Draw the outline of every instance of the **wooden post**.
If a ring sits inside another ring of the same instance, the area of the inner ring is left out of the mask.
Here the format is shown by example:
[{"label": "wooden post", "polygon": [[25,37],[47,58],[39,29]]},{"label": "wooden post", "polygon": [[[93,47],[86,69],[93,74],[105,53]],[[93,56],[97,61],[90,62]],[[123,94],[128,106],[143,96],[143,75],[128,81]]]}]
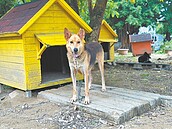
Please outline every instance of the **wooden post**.
[{"label": "wooden post", "polygon": [[32,91],[31,90],[27,90],[26,93],[26,97],[28,98],[32,97]]}]

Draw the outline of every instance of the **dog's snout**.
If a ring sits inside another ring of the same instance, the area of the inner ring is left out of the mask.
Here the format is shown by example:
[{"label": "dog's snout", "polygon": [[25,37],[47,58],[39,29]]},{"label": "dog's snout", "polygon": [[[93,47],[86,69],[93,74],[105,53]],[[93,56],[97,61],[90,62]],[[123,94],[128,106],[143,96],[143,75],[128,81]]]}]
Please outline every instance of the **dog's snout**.
[{"label": "dog's snout", "polygon": [[78,52],[78,48],[74,48],[74,52],[77,53]]}]

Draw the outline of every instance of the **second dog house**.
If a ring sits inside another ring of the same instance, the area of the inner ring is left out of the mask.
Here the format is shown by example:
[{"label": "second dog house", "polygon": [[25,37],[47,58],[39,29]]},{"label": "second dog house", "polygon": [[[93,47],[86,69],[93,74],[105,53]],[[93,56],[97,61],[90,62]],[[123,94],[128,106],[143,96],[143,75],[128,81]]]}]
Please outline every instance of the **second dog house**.
[{"label": "second dog house", "polygon": [[129,40],[131,44],[132,52],[134,56],[145,54],[143,53],[146,52],[149,54],[153,53],[152,52],[152,48],[151,45],[152,41],[151,34],[140,34],[138,35],[129,35]]},{"label": "second dog house", "polygon": [[104,19],[102,22],[102,23],[100,31],[99,39],[98,39],[101,44],[102,44],[104,50],[105,56],[104,54],[105,62],[113,62],[114,60],[114,43],[118,42],[117,41],[117,37],[118,37],[117,35],[110,26]]},{"label": "second dog house", "polygon": [[[38,0],[33,2],[17,6],[13,8],[6,14],[0,19],[0,83],[21,89],[27,91],[64,83],[71,82],[66,54],[66,50],[65,46],[66,42],[64,38],[64,28],[67,28],[73,32],[77,33],[80,27],[81,28],[85,29],[87,33],[90,33],[92,30],[72,9],[64,0]],[[77,77],[81,79],[83,78],[81,75]]]}]

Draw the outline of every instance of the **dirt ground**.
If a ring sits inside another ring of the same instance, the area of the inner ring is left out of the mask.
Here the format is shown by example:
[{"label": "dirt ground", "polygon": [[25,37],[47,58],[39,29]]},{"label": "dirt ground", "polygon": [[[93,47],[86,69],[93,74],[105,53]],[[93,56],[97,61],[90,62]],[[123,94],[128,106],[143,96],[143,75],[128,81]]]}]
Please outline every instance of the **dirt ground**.
[{"label": "dirt ground", "polygon": [[[9,88],[6,88],[5,91],[10,91],[2,94],[0,94],[0,129],[69,129],[125,129],[155,129],[153,128],[162,129],[172,129],[172,107],[168,107],[164,105],[162,105],[151,111],[140,116],[136,116],[131,120],[121,125],[114,125],[111,123],[96,116],[91,115],[84,112],[74,105],[63,105],[59,103],[54,103],[42,98],[36,96],[39,91],[34,91],[35,95],[31,98],[26,98],[24,92],[22,91]],[[129,66],[122,66],[114,65],[116,66],[105,65],[105,75],[106,85],[125,88],[146,91],[161,94],[168,95],[172,95],[172,69],[163,69],[159,68],[157,69],[145,68],[142,70],[136,70]],[[152,59],[151,61],[155,63],[164,63],[172,65],[172,60],[170,56],[164,55],[151,55]],[[132,57],[132,54],[125,55],[127,56],[116,55],[115,62],[137,62],[137,57]],[[93,83],[101,84],[100,74],[96,66],[92,73],[93,75]]]},{"label": "dirt ground", "polygon": [[[154,68],[154,69],[148,66],[149,67],[143,67],[143,70],[134,70],[132,66],[117,65],[113,66],[105,65],[105,75],[106,85],[108,86],[112,86],[124,88],[140,90],[155,93],[167,95],[172,95],[172,57],[170,57],[166,55],[157,54],[155,55],[155,54],[150,56],[152,57],[151,61],[154,63],[159,64],[168,64],[170,65],[168,69],[162,68]],[[134,57],[130,54],[129,54],[125,56],[123,55],[116,55],[116,62],[126,62],[130,63],[133,62],[137,62],[137,58],[139,57]],[[95,67],[95,68],[92,73],[93,73],[93,83],[97,84],[101,84],[101,78],[100,73],[97,67]]]}]

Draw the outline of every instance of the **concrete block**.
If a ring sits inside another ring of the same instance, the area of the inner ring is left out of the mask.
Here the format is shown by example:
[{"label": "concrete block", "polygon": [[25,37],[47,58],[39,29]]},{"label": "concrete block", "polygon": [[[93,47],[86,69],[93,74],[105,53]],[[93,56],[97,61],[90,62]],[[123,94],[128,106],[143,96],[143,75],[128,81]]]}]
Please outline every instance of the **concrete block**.
[{"label": "concrete block", "polygon": [[[83,99],[81,103],[77,102],[73,104],[78,105],[80,109],[84,111],[98,116],[116,124],[120,124],[124,122],[129,120],[135,116],[140,115],[161,104],[164,103],[172,104],[172,98],[168,96],[160,96],[162,95],[152,93],[134,90],[132,90],[121,88],[107,86],[107,91],[105,92],[101,92],[101,87],[102,86],[93,84],[92,86],[92,90],[90,90],[90,98],[91,102],[88,106],[83,103]],[[43,97],[52,101],[65,104],[70,104],[69,100],[72,95],[72,86],[70,85],[66,85],[68,86],[61,87],[57,89],[49,90],[40,92],[38,96]],[[84,87],[82,87],[81,90],[81,96],[84,96]]]}]

